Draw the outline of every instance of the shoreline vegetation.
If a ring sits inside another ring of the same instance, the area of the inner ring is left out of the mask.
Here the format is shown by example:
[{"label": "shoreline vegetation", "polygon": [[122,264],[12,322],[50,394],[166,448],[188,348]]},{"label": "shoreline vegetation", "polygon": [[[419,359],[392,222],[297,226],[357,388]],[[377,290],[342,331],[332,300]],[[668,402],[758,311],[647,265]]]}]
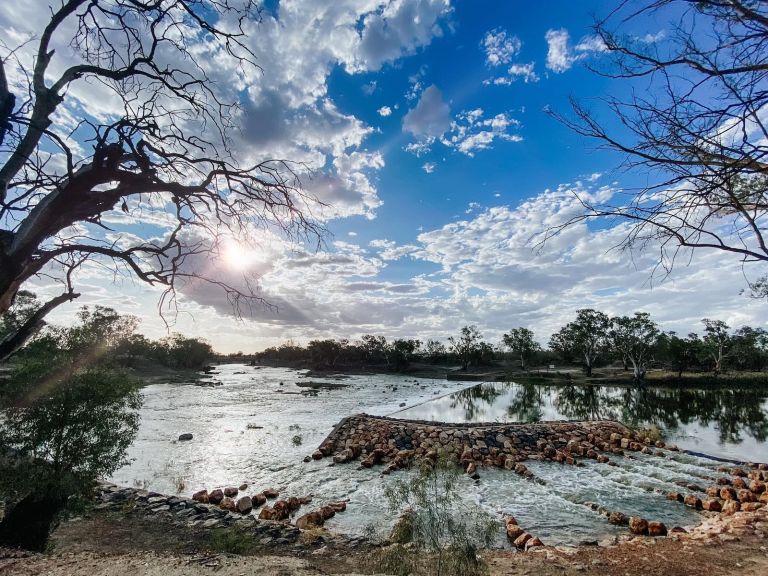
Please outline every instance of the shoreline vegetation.
[{"label": "shoreline vegetation", "polygon": [[[304,370],[303,377],[343,380],[352,375],[398,374],[409,377],[474,382],[512,382],[520,384],[631,387],[636,386],[631,374],[619,367],[608,367],[596,371],[589,377],[584,374],[578,365],[560,366],[553,369],[543,366],[522,370],[514,366],[500,363],[461,370],[458,366],[413,362],[405,369],[398,371],[390,369],[386,366],[338,365],[332,368],[322,368],[303,362],[282,362],[278,360],[258,360],[254,357],[217,356],[213,365],[243,363],[258,366]],[[731,371],[714,375],[709,372],[686,372],[681,375],[664,369],[652,369],[647,371],[643,386],[658,388],[696,388],[731,389],[768,388],[768,372],[743,372]],[[163,377],[159,373],[149,375],[154,380],[159,380]]]},{"label": "shoreline vegetation", "polygon": [[253,365],[268,365],[310,370],[311,375],[383,373],[400,373],[415,376],[447,378],[453,380],[502,381],[519,378],[527,382],[546,384],[554,380],[569,384],[651,385],[681,387],[700,386],[709,387],[728,386],[749,387],[768,384],[768,330],[746,326],[734,330],[721,320],[702,319],[703,336],[692,332],[683,338],[672,331],[663,332],[646,312],[636,312],[632,315],[611,317],[596,309],[579,309],[574,319],[552,334],[545,348],[538,342],[533,331],[524,327],[513,328],[495,345],[485,340],[477,326],[468,325],[446,340],[403,338],[388,340],[382,335],[365,334],[357,342],[346,339],[311,340],[304,346],[289,341],[250,355],[241,352],[217,357],[219,361],[247,362]]}]

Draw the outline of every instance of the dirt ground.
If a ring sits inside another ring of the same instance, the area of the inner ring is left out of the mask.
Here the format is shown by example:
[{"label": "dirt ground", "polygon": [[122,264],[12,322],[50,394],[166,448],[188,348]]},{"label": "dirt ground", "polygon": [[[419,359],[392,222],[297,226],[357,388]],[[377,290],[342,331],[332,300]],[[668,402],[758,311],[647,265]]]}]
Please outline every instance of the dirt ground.
[{"label": "dirt ground", "polygon": [[[212,552],[209,534],[202,531],[180,530],[152,519],[104,514],[95,514],[89,518],[62,524],[54,535],[51,552],[47,554],[27,554],[0,548],[0,575],[29,576],[35,575],[68,576],[182,576],[191,575],[242,576],[254,574],[269,576],[370,573],[376,569],[370,565],[370,547],[351,548],[333,538],[300,552],[293,548],[256,548],[250,555],[240,556]],[[670,576],[719,575],[768,576],[768,513],[763,512],[755,521],[737,521],[737,529],[713,525],[703,527],[697,534],[680,538],[637,538],[609,547],[582,547],[578,549],[546,547],[524,553],[509,551],[493,551],[484,553],[491,576],[530,575]]]}]

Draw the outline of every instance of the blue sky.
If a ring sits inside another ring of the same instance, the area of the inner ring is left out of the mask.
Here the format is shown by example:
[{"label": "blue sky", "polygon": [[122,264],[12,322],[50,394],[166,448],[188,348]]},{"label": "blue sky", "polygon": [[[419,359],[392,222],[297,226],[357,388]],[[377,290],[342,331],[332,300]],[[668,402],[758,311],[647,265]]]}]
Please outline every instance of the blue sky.
[{"label": "blue sky", "polygon": [[[244,162],[277,156],[305,163],[313,169],[302,174],[302,185],[326,205],[312,210],[331,233],[320,250],[267,233],[256,233],[250,245],[237,238],[232,252],[220,262],[198,263],[216,276],[236,280],[241,273],[257,275],[264,297],[278,309],[256,309],[242,321],[235,321],[225,295],[201,284],[182,288],[174,329],[209,338],[222,351],[258,349],[284,341],[378,333],[391,337],[445,338],[465,324],[477,324],[488,340],[496,343],[503,332],[518,325],[532,328],[542,342],[581,307],[596,307],[615,315],[647,310],[668,330],[700,330],[701,317],[721,318],[735,327],[745,323],[766,326],[763,304],[738,295],[751,271],[729,256],[712,252],[686,255],[670,276],[658,274],[653,245],[646,253],[628,254],[611,250],[628,231],[621,223],[576,226],[541,249],[537,243],[545,230],[579,213],[574,193],[605,200],[616,197],[623,187],[645,182],[646,174],[617,171],[621,158],[595,147],[548,115],[546,109],[568,113],[570,97],[586,103],[616,130],[599,99],[646,89],[642,82],[613,81],[590,70],[610,65],[590,26],[615,6],[615,2],[543,2],[420,0],[295,0],[267,3],[262,23],[251,23],[249,41],[263,72],[237,76],[225,61],[210,59],[208,74],[242,103],[243,113],[234,147]],[[96,267],[81,274],[82,304],[105,304],[142,318],[142,330],[154,337],[167,333],[157,314],[158,291]],[[132,234],[167,231],[163,201],[130,204],[131,214],[111,213],[105,219],[121,242]],[[0,5],[0,24],[10,38],[21,40],[40,31],[47,14],[28,3],[15,7]],[[94,86],[73,87],[66,113],[108,118],[119,110],[110,94]],[[637,42],[663,42],[670,25],[667,14],[642,19],[623,31]],[[53,69],[76,59],[63,36],[59,38]],[[72,318],[73,308],[59,310],[54,319],[65,322]],[[43,279],[32,287],[41,293],[52,288]],[[147,227],[150,212],[156,225]]]}]

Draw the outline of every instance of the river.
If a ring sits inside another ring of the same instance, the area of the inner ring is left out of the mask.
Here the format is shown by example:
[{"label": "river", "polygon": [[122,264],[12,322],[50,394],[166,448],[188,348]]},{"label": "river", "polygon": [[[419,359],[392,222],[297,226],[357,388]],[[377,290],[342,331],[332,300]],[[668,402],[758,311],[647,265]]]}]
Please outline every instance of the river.
[{"label": "river", "polygon": [[[348,386],[308,393],[309,389],[296,385],[310,380],[294,369],[227,364],[219,366],[207,380],[221,385],[157,384],[145,387],[139,434],[129,452],[130,464],[117,471],[111,479],[120,484],[143,487],[160,492],[190,495],[196,490],[247,483],[253,492],[274,486],[287,496],[313,494],[318,505],[331,500],[349,499],[348,510],[326,523],[329,528],[359,534],[371,525],[384,533],[397,514],[387,509],[383,486],[408,473],[400,472],[383,478],[375,468],[358,470],[355,464],[329,466],[329,459],[304,463],[302,459],[313,451],[342,417],[357,413],[439,421],[520,421],[613,418],[631,425],[658,424],[668,433],[668,439],[682,448],[730,459],[768,461],[768,393],[702,390],[676,391],[601,387],[581,388],[434,380],[395,375],[357,375],[336,381]],[[481,470],[481,481],[463,480],[464,495],[493,514],[512,513],[522,526],[548,543],[574,544],[609,537],[621,531],[583,504],[590,500],[608,508],[682,526],[698,523],[698,513],[681,505],[669,504],[662,493],[680,488],[674,482],[705,483],[719,463],[710,459],[681,454],[673,460],[653,458],[619,459],[619,467],[606,467],[589,462],[583,467],[566,467],[552,463],[532,462],[528,467],[547,484],[534,484],[503,470]],[[191,442],[176,441],[181,433],[193,433]]]}]

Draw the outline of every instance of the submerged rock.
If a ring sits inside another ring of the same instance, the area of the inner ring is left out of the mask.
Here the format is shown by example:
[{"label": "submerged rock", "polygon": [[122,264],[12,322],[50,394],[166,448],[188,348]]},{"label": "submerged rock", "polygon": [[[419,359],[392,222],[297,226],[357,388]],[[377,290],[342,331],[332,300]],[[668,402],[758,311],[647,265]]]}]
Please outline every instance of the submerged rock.
[{"label": "submerged rock", "polygon": [[661,522],[654,521],[650,521],[648,524],[648,535],[652,537],[658,537],[667,535],[667,529],[665,524]]},{"label": "submerged rock", "polygon": [[247,514],[252,510],[253,506],[252,499],[248,496],[243,496],[237,500],[236,505],[236,510],[242,514]]},{"label": "submerged rock", "polygon": [[180,435],[179,434],[178,441],[189,441],[193,439],[193,434],[189,433],[184,433]]},{"label": "submerged rock", "polygon": [[644,535],[648,533],[649,524],[648,521],[640,517],[634,516],[630,518],[628,523],[630,531],[634,534],[640,535]]},{"label": "submerged rock", "polygon": [[209,496],[207,490],[201,490],[196,492],[192,495],[192,499],[195,501],[202,503],[208,503],[209,501]]}]

